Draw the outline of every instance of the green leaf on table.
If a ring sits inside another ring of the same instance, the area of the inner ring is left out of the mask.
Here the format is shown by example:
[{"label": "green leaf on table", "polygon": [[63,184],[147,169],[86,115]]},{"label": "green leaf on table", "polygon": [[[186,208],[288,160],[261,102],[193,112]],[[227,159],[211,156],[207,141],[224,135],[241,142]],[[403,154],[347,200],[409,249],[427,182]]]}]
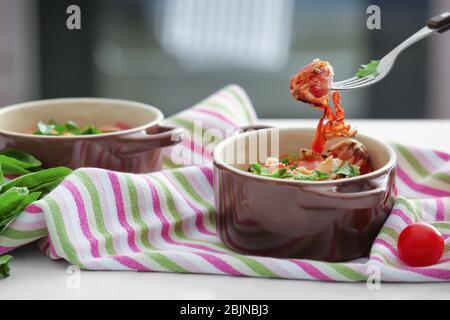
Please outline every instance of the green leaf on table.
[{"label": "green leaf on table", "polygon": [[8,190],[0,195],[0,233],[6,224],[7,225],[12,218],[14,218],[18,208],[20,209],[24,200],[25,202],[29,193],[28,188],[19,188],[15,187]]},{"label": "green leaf on table", "polygon": [[377,76],[379,73],[377,70],[378,66],[380,62],[379,60],[373,60],[368,64],[359,68],[356,74],[357,77],[363,77],[371,75]]},{"label": "green leaf on table", "polygon": [[45,169],[44,168],[40,166],[38,167],[28,168],[27,170],[30,172],[28,173],[40,171]]},{"label": "green leaf on table", "polygon": [[356,166],[351,164],[347,161],[346,161],[334,172],[337,174],[341,174],[348,177],[352,177],[357,176],[360,174],[359,167]]},{"label": "green leaf on table", "polygon": [[1,184],[2,186],[5,181],[2,168],[0,163],[0,191],[1,189]]},{"label": "green leaf on table", "polygon": [[[41,167],[41,162],[32,156],[22,151],[12,149],[0,150],[0,234],[8,227],[27,206],[36,201],[56,187],[72,170],[64,167],[60,167],[43,170]],[[9,276],[9,263],[13,257],[4,255],[6,256],[0,256],[0,279]],[[22,175],[9,181],[4,178],[4,174],[9,174]],[[61,131],[61,127],[53,123],[57,130]]]},{"label": "green leaf on table", "polygon": [[17,202],[16,206],[14,207],[9,211],[0,211],[0,234],[25,208],[32,203],[37,200],[38,200],[42,193],[38,192],[34,192],[25,195],[21,195],[21,200]]},{"label": "green leaf on table", "polygon": [[65,167],[56,167],[26,174],[9,181],[2,186],[2,191],[5,191],[15,187],[23,187],[31,189],[35,188],[41,185],[52,183],[56,186],[58,182],[72,172],[72,169]]},{"label": "green leaf on table", "polygon": [[9,161],[14,164],[26,169],[34,167],[39,167],[43,163],[37,159],[33,156],[27,153],[20,150],[12,149],[7,149],[0,151],[0,155],[2,155],[13,159],[6,159]]},{"label": "green leaf on table", "polygon": [[53,181],[43,183],[34,187],[32,187],[28,190],[31,192],[40,192],[42,197],[43,196],[44,196],[54,189],[57,186],[64,180],[64,177],[61,178]]},{"label": "green leaf on table", "polygon": [[21,175],[30,173],[30,171],[35,169],[40,168],[41,162],[31,155],[25,152],[19,150],[11,149],[7,149],[0,151],[0,163],[4,175]]},{"label": "green leaf on table", "polygon": [[25,169],[22,167],[14,164],[9,161],[3,161],[2,156],[1,154],[0,156],[0,165],[2,166],[2,170],[4,175],[21,175],[30,173],[31,172],[27,169]]},{"label": "green leaf on table", "polygon": [[13,257],[9,255],[2,255],[4,256],[0,256],[0,279],[3,279],[8,277],[9,276],[10,268],[9,263],[12,261]]},{"label": "green leaf on table", "polygon": [[14,187],[7,190],[2,190],[3,194],[0,194],[0,220],[4,216],[8,215],[15,207],[17,207],[24,198],[24,197],[28,195],[29,193],[28,189],[23,187]]}]

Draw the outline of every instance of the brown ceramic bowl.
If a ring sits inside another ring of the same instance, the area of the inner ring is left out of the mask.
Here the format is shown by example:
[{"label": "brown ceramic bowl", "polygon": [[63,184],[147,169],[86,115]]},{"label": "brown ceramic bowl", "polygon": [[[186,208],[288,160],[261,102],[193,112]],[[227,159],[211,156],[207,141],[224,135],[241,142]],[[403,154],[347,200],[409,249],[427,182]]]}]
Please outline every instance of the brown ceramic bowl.
[{"label": "brown ceramic bowl", "polygon": [[[373,242],[393,206],[393,199],[395,191],[395,173],[396,157],[392,148],[384,143],[364,135],[358,135],[357,139],[367,146],[375,170],[369,174],[341,180],[313,182],[270,178],[256,175],[248,172],[249,164],[249,156],[254,155],[258,161],[264,161],[267,156],[277,156],[296,151],[301,147],[309,147],[315,130],[311,128],[285,128],[281,129],[265,129],[243,133],[225,139],[214,149],[214,186],[216,209],[216,221],[218,233],[225,244],[236,251],[254,255],[294,258],[302,258],[329,261],[344,261],[368,255]],[[265,149],[269,150],[279,141],[279,152],[271,153],[260,152]],[[242,157],[239,162],[230,154],[234,153]]]},{"label": "brown ceramic bowl", "polygon": [[[183,132],[181,128],[164,127],[160,124],[164,117],[160,109],[141,103],[123,100],[94,98],[68,98],[36,101],[18,104],[0,109],[0,149],[7,148],[16,148],[32,154],[43,162],[43,167],[66,166],[74,169],[81,167],[96,167],[113,170],[138,173],[155,171],[161,169],[161,148],[175,144],[181,141]],[[76,122],[80,127],[92,124],[98,127],[113,124],[120,121],[129,125],[131,129],[108,133],[78,136],[40,136],[24,133],[36,127],[38,121],[48,121],[50,118],[62,123],[71,120]]]}]

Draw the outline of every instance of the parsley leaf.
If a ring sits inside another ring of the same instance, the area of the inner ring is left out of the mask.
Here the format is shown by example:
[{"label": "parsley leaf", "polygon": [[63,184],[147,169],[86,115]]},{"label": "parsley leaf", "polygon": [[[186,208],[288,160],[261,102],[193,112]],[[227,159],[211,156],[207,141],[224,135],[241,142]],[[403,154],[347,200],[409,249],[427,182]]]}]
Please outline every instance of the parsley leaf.
[{"label": "parsley leaf", "polygon": [[[50,119],[47,124],[53,126],[53,128],[58,134],[62,134],[66,131],[65,130],[64,126],[57,123],[54,119]],[[52,131],[51,133],[53,133]]]},{"label": "parsley leaf", "polygon": [[380,62],[379,60],[373,60],[368,64],[359,68],[356,74],[357,77],[363,77],[371,75],[377,76],[379,73],[377,70],[378,66]]},{"label": "parsley leaf", "polygon": [[326,179],[330,177],[330,174],[317,170],[315,170],[313,171],[316,176],[320,179]]},{"label": "parsley leaf", "polygon": [[277,178],[285,178],[294,176],[293,174],[287,171],[287,168],[279,168],[281,169],[277,169],[272,173],[272,177]]},{"label": "parsley leaf", "polygon": [[296,174],[294,177],[295,180],[310,181],[316,181],[320,179],[315,175],[310,175]]},{"label": "parsley leaf", "polygon": [[352,170],[350,177],[351,176],[356,176],[360,175],[360,172],[359,167],[352,165],[350,165],[350,166]]},{"label": "parsley leaf", "polygon": [[280,163],[287,165],[289,164],[289,157],[286,157],[282,159],[281,158]]},{"label": "parsley leaf", "polygon": [[262,168],[261,164],[257,163],[253,163],[252,165],[251,163],[250,169],[249,171],[256,174],[261,174],[261,168]]},{"label": "parsley leaf", "polygon": [[97,129],[94,125],[89,125],[84,128],[84,129],[81,133],[81,135],[84,135],[97,134],[101,133],[101,131]]},{"label": "parsley leaf", "polygon": [[70,120],[69,121],[68,120],[64,126],[67,131],[73,134],[77,135],[81,134],[81,130],[76,123]]},{"label": "parsley leaf", "polygon": [[272,173],[272,177],[279,178],[287,172],[287,169],[285,168],[279,168],[281,169],[277,169]]},{"label": "parsley leaf", "polygon": [[[254,163],[250,165],[249,171],[255,174],[265,176],[271,176],[269,169],[269,168],[263,166],[259,163]],[[276,172],[280,170],[276,170],[273,174],[277,174]]]},{"label": "parsley leaf", "polygon": [[354,177],[359,175],[360,174],[359,167],[356,166],[349,163],[347,162],[349,161],[345,161],[335,172],[336,174],[340,174],[344,175],[348,177]]},{"label": "parsley leaf", "polygon": [[40,121],[37,124],[37,134],[46,135],[51,135],[54,129],[55,129],[55,125],[51,124],[45,124],[44,122]]},{"label": "parsley leaf", "polygon": [[330,174],[318,170],[314,170],[313,173],[313,175],[310,175],[298,174],[294,176],[294,179],[298,180],[309,181],[315,181],[322,180],[326,179],[330,177]]}]

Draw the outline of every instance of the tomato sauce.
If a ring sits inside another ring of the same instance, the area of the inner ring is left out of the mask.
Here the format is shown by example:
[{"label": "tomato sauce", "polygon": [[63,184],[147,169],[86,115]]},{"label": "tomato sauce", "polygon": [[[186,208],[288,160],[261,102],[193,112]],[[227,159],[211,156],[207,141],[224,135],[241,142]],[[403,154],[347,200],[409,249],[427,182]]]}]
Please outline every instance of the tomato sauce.
[{"label": "tomato sauce", "polygon": [[[341,99],[340,93],[337,91],[330,91],[332,81],[334,73],[332,67],[327,61],[315,60],[303,68],[295,75],[291,79],[290,85],[291,91],[291,95],[297,100],[311,104],[315,108],[324,110],[316,128],[315,136],[311,145],[311,149],[315,152],[320,153],[324,151],[327,140],[337,137],[353,137],[356,133],[349,125],[345,124],[345,113],[340,103]],[[329,102],[329,98],[330,92],[334,107],[334,111]]]}]

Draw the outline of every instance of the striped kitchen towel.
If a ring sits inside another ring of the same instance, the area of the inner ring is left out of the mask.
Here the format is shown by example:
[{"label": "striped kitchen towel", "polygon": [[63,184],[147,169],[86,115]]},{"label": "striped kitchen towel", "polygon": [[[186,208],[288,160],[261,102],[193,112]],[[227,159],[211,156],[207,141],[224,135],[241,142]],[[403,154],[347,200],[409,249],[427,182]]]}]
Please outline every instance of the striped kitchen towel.
[{"label": "striped kitchen towel", "polygon": [[[206,159],[206,163],[176,168],[178,164],[173,162],[173,150],[166,150],[164,164],[172,169],[145,175],[138,175],[108,171],[95,168],[85,168],[76,170],[59,186],[43,199],[32,204],[7,228],[0,235],[0,255],[39,239],[38,245],[51,259],[63,259],[84,269],[97,270],[127,270],[217,274],[260,277],[321,280],[328,281],[365,281],[377,273],[382,281],[409,282],[450,281],[450,155],[442,152],[394,145],[399,157],[398,173],[398,189],[400,196],[396,199],[393,211],[374,243],[369,257],[346,263],[327,263],[318,261],[295,259],[281,259],[238,254],[225,247],[216,233],[213,204],[213,180],[210,149],[202,147],[201,139],[205,139],[204,131],[193,132],[195,121],[202,120],[205,132],[211,128],[222,131],[255,122],[257,117],[245,92],[237,86],[229,86],[190,109],[170,118],[168,122],[185,127],[188,133],[187,138],[178,151]],[[396,242],[399,234],[404,227],[416,221],[427,221],[436,227],[444,235],[446,246],[445,254],[439,263],[431,267],[412,268],[405,265],[398,257]],[[212,147],[220,140],[206,135]]]}]

